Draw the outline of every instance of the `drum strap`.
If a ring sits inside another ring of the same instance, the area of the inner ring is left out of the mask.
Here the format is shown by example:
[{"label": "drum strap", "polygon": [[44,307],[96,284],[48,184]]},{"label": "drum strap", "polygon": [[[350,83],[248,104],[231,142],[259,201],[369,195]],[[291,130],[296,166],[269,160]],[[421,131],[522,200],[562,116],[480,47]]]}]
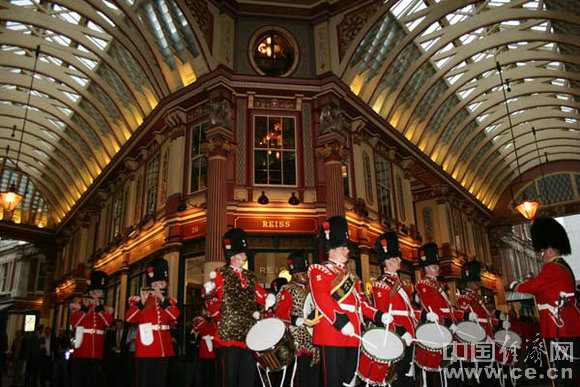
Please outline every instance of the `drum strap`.
[{"label": "drum strap", "polygon": [[334,300],[340,303],[346,299],[350,295],[353,290],[355,286],[354,280],[351,275],[346,275],[341,280],[331,291],[331,295]]}]

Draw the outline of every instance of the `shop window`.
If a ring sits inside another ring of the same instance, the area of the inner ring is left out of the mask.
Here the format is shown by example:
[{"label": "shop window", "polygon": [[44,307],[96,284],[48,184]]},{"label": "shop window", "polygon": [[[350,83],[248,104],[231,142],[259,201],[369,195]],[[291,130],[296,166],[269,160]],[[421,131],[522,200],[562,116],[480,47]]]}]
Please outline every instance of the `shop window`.
[{"label": "shop window", "polygon": [[[279,276],[281,272],[287,270],[287,261],[289,252],[259,252],[254,255],[253,262],[253,270],[257,277],[257,281],[266,288],[269,288],[272,281]],[[312,263],[313,259],[312,253],[309,253],[309,262]]]},{"label": "shop window", "polygon": [[262,185],[277,185],[296,186],[296,155],[295,132],[295,119],[292,117],[268,116],[254,116],[254,183]]},{"label": "shop window", "polygon": [[[201,315],[204,307],[202,298],[201,297],[201,291],[204,281],[204,266],[205,256],[197,256],[195,257],[186,258],[184,266],[185,276],[183,285],[184,293],[184,302],[181,313],[186,323],[190,323],[194,317]],[[183,337],[187,337],[191,329],[191,328],[184,327]],[[188,353],[188,351],[192,349],[188,345],[182,348],[182,353]],[[184,344],[189,343],[188,339]]]},{"label": "shop window", "polygon": [[380,214],[389,218],[393,218],[391,202],[391,171],[389,162],[384,158],[376,154],[375,155],[375,177],[377,186],[377,190],[379,209]]},{"label": "shop window", "polygon": [[114,318],[121,318],[124,316],[118,316],[121,302],[121,285],[119,276],[118,275],[109,279],[109,284],[105,290],[105,305],[110,306],[114,309]]},{"label": "shop window", "polygon": [[201,151],[201,145],[205,139],[206,131],[209,127],[209,122],[205,122],[193,126],[191,134],[190,171],[190,194],[207,188],[207,158]]},{"label": "shop window", "polygon": [[405,204],[402,179],[400,175],[397,175],[396,180],[396,184],[398,200],[400,213],[399,213],[401,221],[405,221],[406,217],[405,210]]},{"label": "shop window", "polygon": [[159,156],[158,154],[150,160],[147,166],[146,179],[146,184],[145,182],[146,190],[146,202],[145,215],[146,217],[153,216],[155,212],[156,208],[158,186],[159,170]]},{"label": "shop window", "polygon": [[8,263],[1,265],[0,270],[0,288],[2,292],[6,292],[9,290],[8,287],[8,267],[9,267]]}]

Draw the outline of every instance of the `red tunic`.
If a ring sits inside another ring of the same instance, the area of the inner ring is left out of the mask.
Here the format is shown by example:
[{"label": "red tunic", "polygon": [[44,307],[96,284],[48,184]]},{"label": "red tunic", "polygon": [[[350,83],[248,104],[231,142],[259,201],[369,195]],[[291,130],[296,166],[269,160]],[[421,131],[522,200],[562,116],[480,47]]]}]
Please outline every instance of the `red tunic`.
[{"label": "red tunic", "polygon": [[457,306],[466,317],[472,310],[477,316],[477,321],[485,330],[488,337],[493,338],[493,328],[498,325],[497,319],[492,316],[486,308],[482,297],[470,289],[466,289],[457,299]]},{"label": "red tunic", "polygon": [[401,326],[410,334],[414,337],[420,311],[416,310],[411,304],[412,290],[411,284],[407,282],[402,282],[397,274],[386,273],[376,281],[372,283],[372,289],[375,305],[381,312],[389,312],[390,309],[393,317],[393,324],[390,324],[389,330],[395,331],[397,326]]},{"label": "red tunic", "polygon": [[[199,316],[193,319],[193,328],[198,334],[201,338],[199,348],[199,357],[202,359],[211,359],[216,358],[215,350],[217,343],[216,344],[215,339],[217,332],[217,324],[213,321],[209,320],[203,316]],[[211,340],[212,344],[211,351],[209,347],[207,340]]]},{"label": "red tunic", "polygon": [[[167,297],[161,305],[156,298],[150,295],[147,299],[145,305],[140,302],[138,297],[130,297],[130,307],[125,316],[127,322],[139,324],[136,340],[135,358],[150,358],[169,357],[174,355],[174,351],[171,339],[170,326],[176,324],[180,314],[179,310],[174,299]],[[147,337],[141,337],[144,332],[149,330],[148,327],[151,327],[152,338],[152,342],[148,343]]]},{"label": "red tunic", "polygon": [[[213,281],[215,284],[216,288],[213,294],[212,302],[210,310],[210,314],[215,317],[217,321],[221,321],[224,317],[221,311],[221,303],[223,299],[223,276],[220,270],[216,270],[216,277]],[[264,289],[256,282],[254,287],[255,289],[255,300],[259,305],[264,306],[268,292]],[[234,340],[226,341],[219,338],[219,333],[216,331],[216,341],[221,346],[238,346],[244,348],[248,348],[245,342]],[[234,272],[238,278],[243,288],[247,287],[246,270],[244,269],[235,269]]]},{"label": "red tunic", "polygon": [[[540,329],[541,336],[544,338],[569,337],[580,337],[580,312],[575,302],[574,296],[575,286],[574,277],[566,263],[561,257],[557,257],[544,265],[538,276],[517,285],[514,290],[518,292],[532,294],[536,296],[539,311]],[[560,308],[558,318],[558,312],[557,303],[560,296],[560,292],[566,292],[568,301],[566,305]]]},{"label": "red tunic", "polygon": [[[370,304],[362,292],[359,279],[351,275],[346,267],[339,266],[329,261],[323,264],[311,264],[308,269],[311,292],[314,302],[322,317],[313,329],[313,345],[352,347],[359,347],[360,339],[354,336],[350,337],[343,334],[341,330],[348,322],[352,323],[356,334],[361,335],[362,315],[367,318],[375,321],[379,326],[382,314]],[[350,276],[353,281],[353,285],[351,289],[340,303],[331,295],[331,291],[336,282],[337,277],[343,277]]]},{"label": "red tunic", "polygon": [[455,318],[454,311],[444,287],[437,279],[428,277],[416,283],[415,288],[423,309],[427,312],[431,311],[437,314],[439,323],[444,324],[444,318],[450,319],[455,324]]},{"label": "red tunic", "polygon": [[104,339],[105,329],[111,325],[113,321],[113,315],[104,311],[103,306],[97,307],[100,311],[95,311],[95,304],[88,306],[82,306],[81,310],[76,312],[71,315],[71,323],[78,331],[80,337],[80,330],[83,331],[81,343],[79,347],[74,349],[73,358],[77,358],[102,359],[104,350]]}]

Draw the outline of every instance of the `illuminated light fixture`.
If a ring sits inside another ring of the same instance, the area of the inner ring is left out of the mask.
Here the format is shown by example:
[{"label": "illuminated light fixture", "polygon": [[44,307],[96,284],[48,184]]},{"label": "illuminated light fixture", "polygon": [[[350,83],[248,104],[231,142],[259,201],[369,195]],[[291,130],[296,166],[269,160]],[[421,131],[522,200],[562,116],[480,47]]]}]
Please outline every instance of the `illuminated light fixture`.
[{"label": "illuminated light fixture", "polygon": [[299,199],[295,194],[295,192],[292,192],[291,196],[288,202],[291,205],[298,205],[300,204],[300,200]]},{"label": "illuminated light fixture", "polygon": [[[502,86],[502,90],[504,99],[504,103],[506,110],[513,146],[518,172],[518,179],[520,183],[522,181],[520,164],[516,146],[514,132],[507,100],[506,90],[511,93],[511,87],[509,83],[509,77],[504,83],[500,62],[496,62],[496,65]],[[513,204],[515,209],[528,220],[533,219],[539,206],[539,202],[537,201],[530,200],[524,192],[521,203],[516,204],[513,192],[513,184],[510,184],[510,190]],[[534,136],[535,138],[535,129],[533,129]]]},{"label": "illuminated light fixture", "polygon": [[257,202],[262,205],[267,205],[269,203],[269,199],[268,198],[265,194],[265,191],[262,191],[262,193],[260,197],[258,198]]},{"label": "illuminated light fixture", "polygon": [[533,219],[536,213],[539,206],[539,201],[530,200],[526,194],[524,194],[522,200],[515,208],[519,211],[522,216],[528,220]]},{"label": "illuminated light fixture", "polygon": [[13,211],[23,199],[23,196],[18,194],[14,182],[12,182],[9,187],[7,191],[0,193],[0,198],[4,211]]},{"label": "illuminated light fixture", "polygon": [[[15,165],[15,171],[18,171],[19,159],[23,141],[23,137],[27,121],[27,118],[29,110],[31,95],[33,89],[33,85],[37,67],[40,50],[40,45],[37,45],[35,53],[35,59],[28,93],[27,102],[24,114],[23,123]],[[19,205],[24,196],[19,194],[15,183],[11,182],[8,191],[0,192],[0,199],[2,207],[5,211],[12,211]],[[15,138],[16,127],[14,125],[11,137]],[[7,157],[10,150],[9,144],[6,148]]]}]

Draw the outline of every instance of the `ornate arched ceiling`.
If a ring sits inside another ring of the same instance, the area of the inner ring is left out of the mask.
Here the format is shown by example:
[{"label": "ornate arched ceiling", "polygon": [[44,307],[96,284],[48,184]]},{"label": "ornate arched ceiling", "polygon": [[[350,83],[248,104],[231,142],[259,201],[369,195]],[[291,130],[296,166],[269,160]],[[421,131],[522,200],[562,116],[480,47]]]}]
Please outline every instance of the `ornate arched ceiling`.
[{"label": "ornate arched ceiling", "polygon": [[[375,2],[348,15],[342,20],[367,20],[344,50],[340,64],[340,75],[353,91],[490,209],[494,208],[500,195],[518,175],[517,166],[502,86],[506,93],[521,173],[538,165],[539,161],[531,128],[535,126],[540,154],[548,153],[551,160],[580,160],[580,8],[577,1],[545,0],[494,0],[484,1],[462,0],[389,0],[384,2]],[[497,64],[509,86],[502,85]]]},{"label": "ornate arched ceiling", "polygon": [[[160,100],[192,82],[215,67],[202,33],[180,0],[71,0],[51,1],[29,0],[1,0],[0,5],[0,42],[2,49],[0,60],[0,140],[3,149],[2,154],[9,160],[16,160],[23,130],[18,173],[33,182],[45,198],[51,223],[58,223],[86,190],[120,148],[130,137]],[[35,76],[32,82],[37,46],[40,46]]]}]

